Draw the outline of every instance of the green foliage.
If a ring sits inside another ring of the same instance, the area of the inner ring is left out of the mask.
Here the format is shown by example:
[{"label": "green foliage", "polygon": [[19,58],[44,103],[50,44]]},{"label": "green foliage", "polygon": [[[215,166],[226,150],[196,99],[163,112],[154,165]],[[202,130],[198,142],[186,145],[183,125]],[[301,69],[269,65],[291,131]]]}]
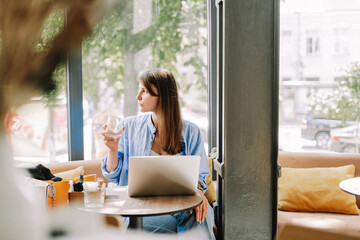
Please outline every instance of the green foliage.
[{"label": "green foliage", "polygon": [[[207,91],[206,80],[207,69],[202,54],[198,49],[207,45],[206,30],[206,0],[185,0],[181,1],[165,0],[152,0],[152,18],[151,25],[137,33],[133,33],[133,0],[120,2],[113,10],[98,23],[93,32],[83,43],[82,48],[83,84],[84,94],[96,112],[101,98],[104,94],[109,94],[109,89],[103,89],[108,85],[111,89],[111,98],[113,102],[119,102],[125,92],[125,65],[134,60],[125,58],[130,54],[135,54],[146,47],[150,47],[152,52],[150,67],[164,67],[173,72],[177,79],[182,75],[178,70],[179,62],[193,70],[196,78],[181,89],[184,93],[194,89]],[[48,43],[64,26],[64,11],[56,10],[49,17],[43,29],[40,42],[35,44],[36,51],[45,51],[49,48]],[[51,76],[56,87],[52,92],[42,95],[42,99],[50,106],[54,106],[57,98],[65,89],[65,66],[61,64]]]},{"label": "green foliage", "polygon": [[[192,66],[196,77],[191,83],[181,89],[182,91],[187,92],[192,88],[206,90],[206,66],[200,56],[198,49],[202,46],[206,46],[206,0],[189,0],[183,1],[161,0],[153,0],[152,7],[152,20],[151,25],[139,32],[133,33],[133,1],[124,1],[113,11],[98,24],[93,33],[83,44],[83,79],[84,93],[94,103],[93,107],[97,110],[96,104],[107,89],[103,90],[98,85],[110,86],[112,90],[111,98],[115,101],[119,101],[125,92],[124,82],[125,68],[125,64],[135,60],[125,58],[130,54],[134,54],[146,47],[151,47],[151,67],[161,67],[168,68],[178,78],[180,75],[178,68],[179,58],[185,66]],[[132,76],[136,76],[137,72],[134,72]],[[134,95],[137,93],[128,93]],[[204,33],[200,33],[201,29]]]},{"label": "green foliage", "polygon": [[52,78],[53,83],[55,87],[53,91],[47,92],[43,92],[41,98],[41,99],[45,104],[48,108],[55,108],[58,104],[58,98],[60,94],[65,92],[66,79],[65,76],[65,68],[64,64],[59,64],[53,73]]},{"label": "green foliage", "polygon": [[[49,44],[54,37],[61,31],[64,26],[64,11],[61,9],[55,9],[49,16],[46,20],[40,37],[40,41],[34,45],[36,51],[42,52],[46,52],[51,46]],[[57,66],[57,67],[52,74],[50,83],[52,87],[50,92],[44,90],[41,94],[41,99],[45,104],[48,108],[53,108],[57,106],[57,99],[59,95],[65,91],[66,81],[65,68],[65,64],[61,64]]]},{"label": "green foliage", "polygon": [[44,51],[50,47],[49,44],[54,37],[58,34],[59,34],[62,29],[64,26],[64,11],[61,9],[55,9],[54,11],[50,13],[49,17],[46,20],[44,24],[43,30],[42,30],[40,38],[40,42],[36,44],[36,50],[40,51]]},{"label": "green foliage", "polygon": [[351,121],[360,121],[360,64],[356,62],[349,64],[349,65],[345,71],[345,75],[335,80],[336,83],[335,88],[333,93],[322,94],[318,94],[313,97],[314,101],[312,105],[312,112],[316,115],[323,115],[329,118],[334,119],[339,119],[344,122]]},{"label": "green foliage", "polygon": [[207,35],[206,6],[206,1],[202,0],[190,0],[186,1],[183,1],[183,22],[189,27],[182,29],[184,38],[185,38],[187,43],[183,47],[181,51],[183,55],[188,56],[188,60],[186,61],[184,65],[193,67],[196,78],[191,84],[189,84],[182,89],[182,91],[187,92],[192,88],[199,90],[203,90],[207,89],[207,69],[206,60],[202,59],[203,54],[199,53],[200,47],[205,47],[207,44],[207,40],[206,33]]}]

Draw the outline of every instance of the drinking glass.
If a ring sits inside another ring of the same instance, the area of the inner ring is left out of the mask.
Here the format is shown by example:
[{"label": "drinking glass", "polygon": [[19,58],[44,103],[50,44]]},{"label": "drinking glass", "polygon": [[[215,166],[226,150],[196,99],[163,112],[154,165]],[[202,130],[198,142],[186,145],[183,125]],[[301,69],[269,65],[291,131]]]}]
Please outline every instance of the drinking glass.
[{"label": "drinking glass", "polygon": [[107,130],[108,130],[112,133],[110,133],[106,134],[107,137],[118,138],[119,138],[119,135],[114,134],[110,134],[113,133],[114,133],[115,130],[119,123],[120,123],[121,119],[119,117],[110,115],[107,120],[106,124],[107,126]]},{"label": "drinking glass", "polygon": [[85,182],[84,185],[84,203],[86,208],[93,208],[102,207],[104,206],[105,194],[105,183],[101,182]]}]

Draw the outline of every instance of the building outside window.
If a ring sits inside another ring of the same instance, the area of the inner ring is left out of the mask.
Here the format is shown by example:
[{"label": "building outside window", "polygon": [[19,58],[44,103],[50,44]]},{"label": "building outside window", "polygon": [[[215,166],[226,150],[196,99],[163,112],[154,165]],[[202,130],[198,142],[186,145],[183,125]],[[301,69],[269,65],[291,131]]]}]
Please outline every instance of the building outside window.
[{"label": "building outside window", "polygon": [[282,56],[286,57],[290,57],[291,55],[291,48],[293,44],[292,41],[292,34],[291,30],[285,30],[281,33],[281,37],[280,50],[282,52]]},{"label": "building outside window", "polygon": [[[280,50],[280,70],[279,143],[280,150],[294,152],[325,152],[329,153],[342,152],[359,152],[360,148],[356,143],[360,139],[353,130],[350,135],[344,127],[357,125],[359,113],[357,104],[360,100],[356,94],[352,94],[354,89],[350,83],[360,82],[355,73],[359,71],[360,49],[357,43],[360,42],[360,32],[353,28],[360,22],[360,2],[355,0],[348,1],[349,4],[341,5],[334,1],[287,0],[280,2],[280,39],[280,49],[285,48],[290,49],[291,55],[284,51]],[[288,41],[288,33],[290,28],[292,33],[292,41]],[[320,141],[320,137],[328,141]]]}]

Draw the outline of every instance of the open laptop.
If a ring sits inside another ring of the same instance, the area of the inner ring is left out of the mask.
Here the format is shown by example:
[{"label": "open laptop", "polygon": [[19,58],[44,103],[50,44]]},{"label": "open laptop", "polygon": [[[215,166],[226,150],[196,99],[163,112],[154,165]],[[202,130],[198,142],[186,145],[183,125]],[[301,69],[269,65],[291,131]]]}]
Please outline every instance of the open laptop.
[{"label": "open laptop", "polygon": [[128,184],[128,193],[129,197],[142,196],[179,195],[190,195],[196,193],[200,164],[200,156],[161,155],[163,156],[146,156],[130,157],[129,161]]}]

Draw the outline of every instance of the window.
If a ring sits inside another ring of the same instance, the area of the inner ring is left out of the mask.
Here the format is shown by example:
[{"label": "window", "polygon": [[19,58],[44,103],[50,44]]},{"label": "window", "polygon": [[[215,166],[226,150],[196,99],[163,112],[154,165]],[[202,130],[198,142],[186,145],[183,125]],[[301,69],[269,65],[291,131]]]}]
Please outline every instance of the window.
[{"label": "window", "polygon": [[349,29],[344,28],[340,28],[338,29],[334,29],[334,54],[343,55],[347,55],[349,52]]},{"label": "window", "polygon": [[180,1],[168,1],[134,0],[125,2],[107,16],[99,23],[94,32],[83,44],[82,48],[83,80],[84,132],[85,159],[98,159],[103,157],[108,153],[100,134],[101,126],[106,122],[108,114],[113,114],[121,118],[138,114],[138,110],[136,96],[138,89],[137,75],[142,71],[156,67],[168,68],[174,75],[178,82],[180,94],[183,118],[189,119],[199,126],[205,143],[207,142],[207,131],[208,125],[207,106],[207,40],[206,1],[197,2],[192,0]]},{"label": "window", "polygon": [[[75,79],[82,82],[83,89],[84,143],[84,159],[100,159],[106,152],[99,134],[108,114],[112,114],[121,117],[138,114],[136,95],[138,88],[137,75],[144,70],[156,67],[168,68],[174,75],[178,82],[183,117],[199,125],[206,148],[208,123],[207,112],[207,28],[206,1],[187,0],[183,1],[134,0],[121,2],[106,16],[97,25],[92,35],[83,42],[81,58],[82,66],[82,79]],[[32,102],[17,110],[15,116],[11,115],[13,122],[11,133],[14,144],[15,155],[21,160],[37,162],[64,161],[68,160],[67,147],[67,117],[65,85],[65,67],[61,66],[57,73],[59,91],[55,93],[51,107],[40,97],[35,97]],[[51,26],[56,23],[64,24],[63,13],[59,12],[57,17],[49,20],[51,30],[58,29],[59,25]],[[14,132],[22,126],[21,121],[29,123],[33,129],[28,133]],[[18,136],[34,137],[35,143],[14,142]],[[16,153],[26,154],[29,147],[34,148],[26,155],[26,159]],[[70,91],[75,92],[70,84]],[[27,113],[29,116],[23,118]]]},{"label": "window", "polygon": [[[288,55],[285,51],[280,51],[280,80],[279,123],[279,146],[282,151],[307,152],[360,152],[360,148],[357,149],[354,139],[346,139],[342,141],[336,134],[342,134],[347,131],[343,127],[356,125],[359,120],[358,108],[359,98],[359,93],[355,85],[360,83],[360,79],[356,74],[359,70],[360,53],[357,45],[351,43],[360,41],[360,33],[352,28],[360,21],[360,1],[352,0],[345,6],[341,6],[333,1],[326,4],[310,4],[306,0],[280,1],[280,48],[286,47],[292,50],[293,54]],[[294,38],[290,43],[286,41],[289,29],[293,32]],[[289,78],[293,81],[284,81]]]},{"label": "window", "polygon": [[316,36],[316,31],[307,31],[306,44],[306,53],[309,54],[314,54],[312,55],[318,54],[320,53],[319,42],[320,41],[318,36]]},{"label": "window", "polygon": [[[14,155],[14,160],[22,162],[37,162],[60,161],[67,161],[68,157],[67,150],[68,150],[67,127],[67,110],[65,86],[65,65],[60,65],[55,71],[52,76],[56,83],[56,87],[53,92],[45,96],[34,95],[29,102],[17,108],[11,109],[7,115],[6,120],[9,124],[7,130]],[[64,24],[64,12],[60,9],[55,9],[48,17],[43,28],[40,41],[34,44],[35,51],[45,51],[51,39],[57,34]]]}]

